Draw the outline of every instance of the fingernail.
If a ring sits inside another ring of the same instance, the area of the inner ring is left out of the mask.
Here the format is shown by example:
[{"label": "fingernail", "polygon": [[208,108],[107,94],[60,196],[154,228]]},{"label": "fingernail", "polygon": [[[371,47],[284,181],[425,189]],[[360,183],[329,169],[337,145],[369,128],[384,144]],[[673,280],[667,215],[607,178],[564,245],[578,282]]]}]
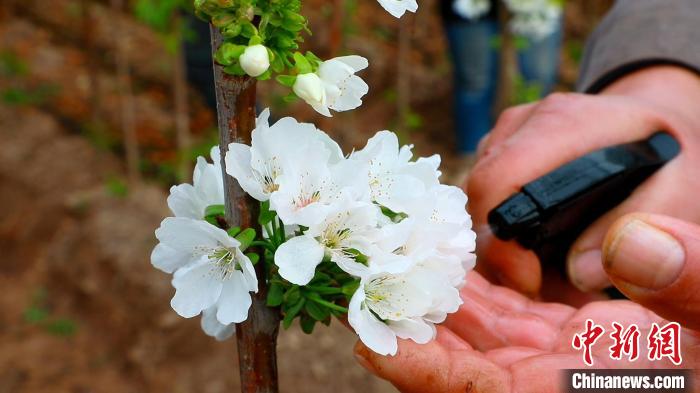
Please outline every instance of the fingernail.
[{"label": "fingernail", "polygon": [[364,368],[371,373],[376,375],[376,370],[366,357],[367,353],[367,348],[361,347],[355,349],[354,356],[357,362]]},{"label": "fingernail", "polygon": [[685,260],[685,253],[681,244],[673,237],[667,233],[638,219],[634,219],[628,223],[614,234],[612,238],[604,244],[605,263],[608,273],[629,283],[643,288],[654,289],[660,289],[666,287],[676,280],[682,270]]},{"label": "fingernail", "polygon": [[569,257],[568,270],[569,276],[573,284],[579,289],[583,291],[599,290],[609,285],[609,280],[602,264],[602,252],[596,249],[579,252],[575,252]]}]

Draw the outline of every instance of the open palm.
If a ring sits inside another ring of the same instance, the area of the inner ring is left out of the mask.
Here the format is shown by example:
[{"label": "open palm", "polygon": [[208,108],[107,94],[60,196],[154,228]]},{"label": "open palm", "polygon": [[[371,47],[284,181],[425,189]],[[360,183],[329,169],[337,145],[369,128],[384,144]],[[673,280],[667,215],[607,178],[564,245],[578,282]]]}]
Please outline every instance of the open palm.
[{"label": "open palm", "polygon": [[[463,392],[556,392],[563,391],[561,374],[556,370],[586,368],[582,351],[573,349],[572,340],[575,335],[584,331],[587,318],[607,329],[592,348],[594,368],[695,368],[700,358],[700,349],[697,332],[687,329],[682,331],[681,343],[682,365],[676,366],[668,359],[652,361],[647,359],[647,337],[653,322],[663,326],[667,321],[636,303],[621,300],[593,302],[579,309],[561,304],[543,303],[533,301],[509,289],[490,284],[475,271],[468,275],[467,283],[462,291],[463,306],[438,329],[437,340],[422,346],[411,341],[401,341],[396,357],[379,356],[358,343],[355,350],[363,365],[379,376],[390,381],[403,392],[440,393]],[[633,323],[640,327],[639,358],[632,363],[623,355],[622,360],[611,360],[608,349],[615,341],[609,336],[614,321],[626,328]]]}]

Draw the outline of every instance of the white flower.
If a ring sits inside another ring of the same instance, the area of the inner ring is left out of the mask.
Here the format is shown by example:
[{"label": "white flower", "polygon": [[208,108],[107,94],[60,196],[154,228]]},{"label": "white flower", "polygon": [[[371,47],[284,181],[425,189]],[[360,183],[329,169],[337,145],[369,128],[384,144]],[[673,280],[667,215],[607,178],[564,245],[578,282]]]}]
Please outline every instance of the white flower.
[{"label": "white flower", "polygon": [[422,196],[407,203],[405,213],[417,224],[412,227],[413,232],[406,242],[406,247],[411,247],[411,244],[419,244],[419,239],[426,241],[434,238],[436,251],[446,255],[452,255],[458,257],[460,261],[464,262],[467,269],[471,269],[475,261],[473,253],[476,245],[476,235],[472,230],[472,221],[466,210],[467,198],[466,194],[458,187],[439,184],[431,188]]},{"label": "white flower", "polygon": [[487,13],[490,9],[491,5],[490,0],[454,0],[452,7],[455,13],[467,19],[471,20],[475,20]]},{"label": "white flower", "polygon": [[370,87],[359,77],[354,74],[368,67],[368,61],[363,57],[354,55],[334,58],[321,63],[317,72],[298,75],[293,88],[296,95],[303,99],[319,113],[331,117],[330,109],[340,112],[355,109],[363,103],[361,99],[368,91]]},{"label": "white flower", "polygon": [[223,230],[204,221],[178,217],[167,217],[156,231],[156,236],[160,242],[151,255],[152,265],[167,272],[174,272],[172,283],[177,291],[171,301],[171,305],[178,314],[188,319],[213,306],[217,307],[216,318],[223,325],[245,321],[251,302],[250,290],[257,292],[257,280],[251,261],[239,250],[240,242],[230,236]]},{"label": "white flower", "polygon": [[222,341],[227,339],[235,333],[235,323],[225,324],[220,323],[216,317],[218,307],[214,306],[202,311],[202,315],[200,323],[203,331],[208,335],[215,338],[218,341]]},{"label": "white flower", "polygon": [[416,12],[418,5],[416,0],[378,0],[381,6],[386,10],[392,15],[397,18],[401,17],[406,11]]},{"label": "white flower", "polygon": [[397,350],[397,337],[413,340],[418,343],[426,343],[435,337],[435,329],[433,323],[424,319],[425,315],[429,314],[433,305],[432,295],[427,289],[445,284],[437,281],[440,275],[422,274],[413,271],[402,274],[376,273],[367,275],[361,279],[360,285],[351,300],[349,306],[348,321],[365,345],[374,351],[382,355],[394,355]]},{"label": "white flower", "polygon": [[410,161],[412,157],[411,146],[403,146],[399,148],[398,138],[394,133],[387,131],[380,131],[368,141],[364,148],[351,154],[350,159],[363,162],[369,165],[369,174],[368,183],[371,190],[371,197],[373,201],[398,213],[405,210],[408,202],[424,194],[426,190],[438,184],[440,173],[438,169],[441,158],[437,155],[427,158],[420,158],[414,162]]},{"label": "white flower", "polygon": [[279,188],[279,177],[294,163],[311,161],[313,165],[324,166],[328,163],[338,162],[343,158],[341,148],[324,133],[311,124],[301,123],[290,117],[282,118],[272,126],[268,125],[269,109],[265,109],[256,120],[256,126],[252,133],[252,141],[251,146],[238,143],[230,143],[225,158],[226,172],[237,180],[244,191],[256,199],[262,201],[268,200],[271,194]]},{"label": "white flower", "polygon": [[[342,160],[334,164],[325,164],[329,161],[326,156],[321,155],[319,146],[314,147],[310,146],[307,158],[289,164],[284,175],[279,178],[279,187],[270,197],[270,208],[275,211],[282,221],[287,225],[313,226],[321,222],[331,209],[331,205],[335,203],[345,194],[355,200],[368,200],[369,194],[369,188],[364,180],[367,172],[367,166],[360,163],[348,160]],[[317,158],[313,158],[315,153]]]},{"label": "white flower", "polygon": [[[320,110],[328,111],[326,104],[326,96],[323,82],[316,73],[307,73],[298,75],[293,86],[293,91],[297,96],[305,101],[315,109],[321,113]],[[330,114],[325,115],[330,117]]]},{"label": "white flower", "polygon": [[340,201],[333,206],[323,221],[308,228],[303,235],[292,238],[281,245],[277,250],[274,257],[276,264],[279,268],[280,275],[289,282],[300,285],[305,285],[313,278],[316,266],[326,257],[347,272],[356,275],[366,270],[366,266],[354,261],[354,250],[364,253],[368,252],[372,230],[376,226],[377,214],[377,207],[371,204],[352,201],[344,196]]},{"label": "white flower", "polygon": [[198,157],[193,176],[193,184],[182,184],[171,187],[169,196],[167,200],[168,206],[175,216],[180,217],[186,217],[194,219],[203,219],[206,207],[212,205],[224,205],[223,178],[220,160],[219,146],[214,146],[211,150],[210,154],[214,164],[207,163],[203,157]]},{"label": "white flower", "polygon": [[268,51],[265,46],[259,44],[257,45],[248,46],[241,55],[239,59],[239,62],[242,68],[249,76],[254,77],[260,76],[262,74],[267,71],[270,65],[270,61]]}]

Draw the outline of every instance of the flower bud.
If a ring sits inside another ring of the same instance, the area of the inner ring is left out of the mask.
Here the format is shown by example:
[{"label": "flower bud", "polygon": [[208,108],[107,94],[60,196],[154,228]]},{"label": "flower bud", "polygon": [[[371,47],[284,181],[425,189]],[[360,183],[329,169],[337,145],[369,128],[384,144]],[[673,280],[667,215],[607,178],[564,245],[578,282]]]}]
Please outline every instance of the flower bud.
[{"label": "flower bud", "polygon": [[293,86],[294,93],[308,103],[313,104],[318,104],[323,103],[325,92],[322,81],[316,73],[307,73],[298,75]]},{"label": "flower bud", "polygon": [[264,46],[259,44],[247,47],[239,59],[239,62],[242,68],[249,76],[254,77],[260,76],[262,74],[267,71],[270,65],[270,61],[267,48]]}]

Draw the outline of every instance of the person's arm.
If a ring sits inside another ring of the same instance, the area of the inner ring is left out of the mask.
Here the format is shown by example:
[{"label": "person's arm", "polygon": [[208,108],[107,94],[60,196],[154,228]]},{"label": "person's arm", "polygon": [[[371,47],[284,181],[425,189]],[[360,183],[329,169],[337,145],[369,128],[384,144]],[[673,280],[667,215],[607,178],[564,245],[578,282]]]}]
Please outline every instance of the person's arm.
[{"label": "person's arm", "polygon": [[700,50],[696,49],[700,41],[700,9],[697,0],[618,0],[613,8],[606,16],[588,40],[583,60],[577,89],[583,92],[598,93],[614,81],[639,69],[657,65],[675,65],[700,73]]}]

